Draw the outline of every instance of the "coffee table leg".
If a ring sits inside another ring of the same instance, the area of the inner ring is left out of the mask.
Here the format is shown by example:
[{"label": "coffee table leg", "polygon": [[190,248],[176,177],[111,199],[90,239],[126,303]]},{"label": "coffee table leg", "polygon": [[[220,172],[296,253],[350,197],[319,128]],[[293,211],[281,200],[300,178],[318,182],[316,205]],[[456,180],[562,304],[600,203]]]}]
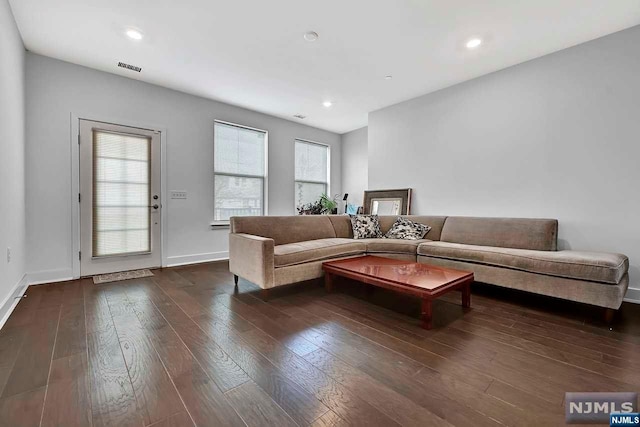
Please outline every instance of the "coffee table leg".
[{"label": "coffee table leg", "polygon": [[468,309],[471,305],[471,298],[470,283],[468,283],[463,286],[461,290],[462,296],[462,306]]},{"label": "coffee table leg", "polygon": [[332,274],[328,272],[325,272],[325,286],[326,292],[331,293],[333,290],[333,283],[334,279]]},{"label": "coffee table leg", "polygon": [[428,330],[432,329],[432,300],[423,297],[422,304],[422,327]]}]

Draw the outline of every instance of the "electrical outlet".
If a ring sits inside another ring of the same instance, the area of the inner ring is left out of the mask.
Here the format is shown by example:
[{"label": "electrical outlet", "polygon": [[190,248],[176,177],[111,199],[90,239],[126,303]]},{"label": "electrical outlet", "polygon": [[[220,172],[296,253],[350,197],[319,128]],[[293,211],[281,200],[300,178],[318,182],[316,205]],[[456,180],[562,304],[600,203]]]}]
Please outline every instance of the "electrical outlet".
[{"label": "electrical outlet", "polygon": [[11,248],[9,247],[7,247],[7,251],[6,255],[7,259],[7,263],[10,263],[11,261]]},{"label": "electrical outlet", "polygon": [[185,191],[171,191],[171,195],[170,198],[173,199],[187,199],[187,192]]}]

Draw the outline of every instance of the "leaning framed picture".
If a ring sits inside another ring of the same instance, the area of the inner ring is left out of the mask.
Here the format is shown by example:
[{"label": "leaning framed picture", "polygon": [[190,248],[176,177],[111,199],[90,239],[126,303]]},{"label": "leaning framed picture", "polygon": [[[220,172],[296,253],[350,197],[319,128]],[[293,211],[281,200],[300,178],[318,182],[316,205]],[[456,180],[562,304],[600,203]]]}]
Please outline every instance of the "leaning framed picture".
[{"label": "leaning framed picture", "polygon": [[389,215],[409,215],[411,202],[411,188],[405,189],[375,190],[366,190],[364,193],[364,214]]}]

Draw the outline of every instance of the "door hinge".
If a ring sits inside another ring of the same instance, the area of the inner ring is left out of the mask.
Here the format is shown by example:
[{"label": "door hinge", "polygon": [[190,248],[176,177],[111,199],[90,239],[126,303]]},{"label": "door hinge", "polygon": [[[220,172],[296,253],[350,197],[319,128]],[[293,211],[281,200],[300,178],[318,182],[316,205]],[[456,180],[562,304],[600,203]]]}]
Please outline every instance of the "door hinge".
[{"label": "door hinge", "polygon": [[81,200],[81,195],[79,192],[78,197],[78,201],[80,204]]},{"label": "door hinge", "polygon": [[81,251],[79,251],[79,260],[81,260]]},{"label": "door hinge", "polygon": [[78,134],[78,144],[80,144],[80,134]]}]

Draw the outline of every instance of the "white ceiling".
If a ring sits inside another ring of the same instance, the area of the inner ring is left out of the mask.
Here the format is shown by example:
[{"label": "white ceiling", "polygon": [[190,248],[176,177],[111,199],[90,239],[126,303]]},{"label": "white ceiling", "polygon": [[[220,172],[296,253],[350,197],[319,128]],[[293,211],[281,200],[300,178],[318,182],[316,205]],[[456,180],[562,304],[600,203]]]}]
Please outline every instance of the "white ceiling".
[{"label": "white ceiling", "polygon": [[[640,23],[640,0],[634,0],[295,0],[9,0],[27,49],[33,52],[259,111],[292,120],[297,113],[308,116],[302,123],[340,133],[366,126],[368,112],[611,33]],[[128,26],[140,28],[146,37],[137,43],[123,35]],[[484,39],[483,45],[474,51],[467,50],[463,44],[473,36]],[[117,68],[118,60],[143,67],[140,74]],[[321,36],[316,42],[305,42],[302,35],[311,29]],[[328,109],[322,106],[324,100],[333,100],[334,106]],[[392,80],[383,79],[388,74],[394,75]]]}]

